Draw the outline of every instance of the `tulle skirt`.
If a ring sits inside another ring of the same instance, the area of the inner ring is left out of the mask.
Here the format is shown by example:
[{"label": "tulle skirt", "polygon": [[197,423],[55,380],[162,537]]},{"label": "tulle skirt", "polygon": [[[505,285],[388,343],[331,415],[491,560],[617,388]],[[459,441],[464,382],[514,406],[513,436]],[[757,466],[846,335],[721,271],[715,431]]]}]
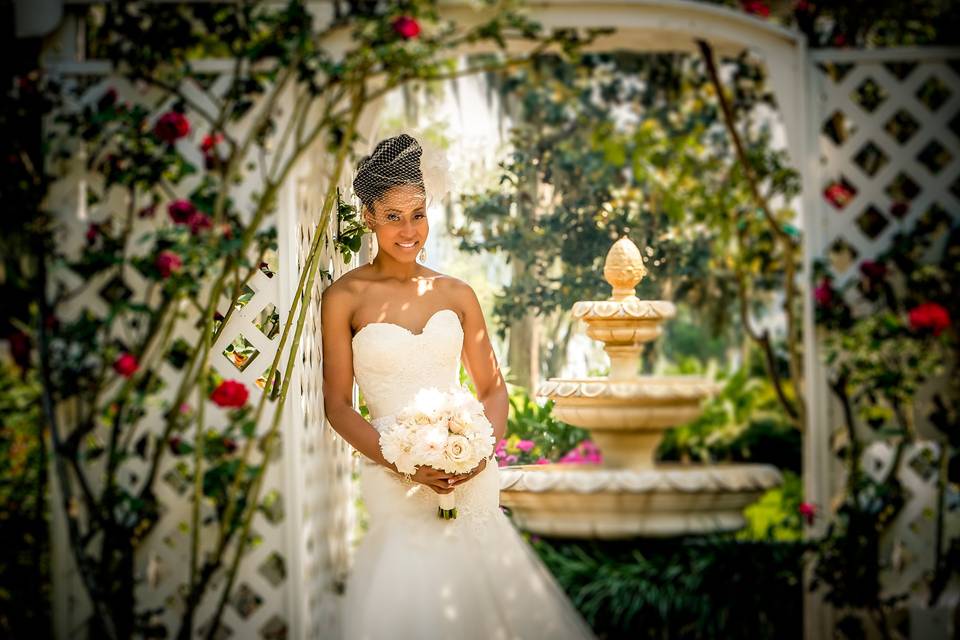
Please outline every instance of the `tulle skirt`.
[{"label": "tulle skirt", "polygon": [[370,527],[358,546],[344,596],[342,627],[344,640],[381,640],[482,639],[486,640],[591,639],[596,637],[548,570],[499,507],[499,467],[490,460],[482,472],[455,489],[458,517],[450,521],[437,518],[438,494],[422,484],[412,482],[386,468],[364,459],[360,471],[361,490],[369,515]]}]

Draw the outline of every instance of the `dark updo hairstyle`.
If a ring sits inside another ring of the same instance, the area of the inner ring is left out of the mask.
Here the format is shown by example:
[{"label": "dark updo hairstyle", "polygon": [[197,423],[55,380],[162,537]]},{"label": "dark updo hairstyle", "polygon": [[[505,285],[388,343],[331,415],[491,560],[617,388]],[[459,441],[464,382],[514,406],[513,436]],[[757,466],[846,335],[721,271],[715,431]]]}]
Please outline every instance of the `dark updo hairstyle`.
[{"label": "dark updo hairstyle", "polygon": [[381,198],[392,188],[399,185],[413,184],[425,188],[420,163],[422,149],[418,141],[405,133],[385,139],[378,143],[371,154],[363,157],[358,164],[357,173],[353,181],[354,191],[363,203],[372,213],[374,201]]}]

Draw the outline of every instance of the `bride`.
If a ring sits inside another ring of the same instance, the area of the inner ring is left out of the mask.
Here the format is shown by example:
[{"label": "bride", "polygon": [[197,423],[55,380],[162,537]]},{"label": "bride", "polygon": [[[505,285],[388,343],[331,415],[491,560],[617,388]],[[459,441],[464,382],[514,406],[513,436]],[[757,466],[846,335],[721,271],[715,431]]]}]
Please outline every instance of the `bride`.
[{"label": "bride", "polygon": [[[426,193],[420,163],[422,149],[414,138],[403,134],[382,141],[359,164],[353,186],[362,203],[365,222],[375,234],[379,248],[374,260],[343,275],[323,292],[321,311],[325,413],[332,427],[361,454],[360,489],[370,517],[370,528],[359,545],[347,584],[342,612],[342,636],[345,640],[514,639],[594,638],[593,633],[552,576],[499,508],[498,464],[484,459],[468,473],[456,475],[423,465],[407,476],[381,455],[378,434],[422,387],[457,384],[462,359],[498,440],[505,435],[508,409],[507,392],[474,290],[463,281],[429,269],[417,261],[427,238]],[[437,518],[438,494],[455,493],[458,516],[450,521]],[[372,420],[366,421],[351,405],[354,377],[363,394]]]}]

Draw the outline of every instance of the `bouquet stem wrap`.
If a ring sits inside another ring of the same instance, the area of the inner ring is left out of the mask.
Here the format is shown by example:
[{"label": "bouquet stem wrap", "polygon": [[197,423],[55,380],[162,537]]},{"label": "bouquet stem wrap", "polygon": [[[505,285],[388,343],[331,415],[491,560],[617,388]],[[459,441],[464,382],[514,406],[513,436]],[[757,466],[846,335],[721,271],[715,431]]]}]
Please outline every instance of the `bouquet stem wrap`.
[{"label": "bouquet stem wrap", "polygon": [[[483,458],[489,457],[495,443],[492,426],[485,416],[482,404],[465,388],[456,384],[444,390],[433,387],[426,387],[419,390],[411,403],[397,413],[395,423],[380,433],[380,447],[384,458],[395,465],[401,473],[414,473],[417,466],[426,465],[448,473],[466,473],[475,468]],[[457,517],[455,490],[445,494],[439,494],[438,518],[452,519]]]},{"label": "bouquet stem wrap", "polygon": [[457,513],[455,495],[456,491],[455,490],[445,494],[439,494],[439,498],[438,517],[442,519],[453,519],[457,517]]}]

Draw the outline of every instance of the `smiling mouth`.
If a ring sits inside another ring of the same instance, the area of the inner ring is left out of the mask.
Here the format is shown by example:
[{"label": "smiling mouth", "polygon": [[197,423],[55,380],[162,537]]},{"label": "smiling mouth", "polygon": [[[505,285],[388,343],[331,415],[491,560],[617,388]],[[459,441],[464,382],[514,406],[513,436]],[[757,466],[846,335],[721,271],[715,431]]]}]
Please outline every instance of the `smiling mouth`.
[{"label": "smiling mouth", "polygon": [[419,244],[419,241],[415,241],[412,243],[394,243],[398,245],[396,246],[400,246],[403,248],[413,248]]}]

